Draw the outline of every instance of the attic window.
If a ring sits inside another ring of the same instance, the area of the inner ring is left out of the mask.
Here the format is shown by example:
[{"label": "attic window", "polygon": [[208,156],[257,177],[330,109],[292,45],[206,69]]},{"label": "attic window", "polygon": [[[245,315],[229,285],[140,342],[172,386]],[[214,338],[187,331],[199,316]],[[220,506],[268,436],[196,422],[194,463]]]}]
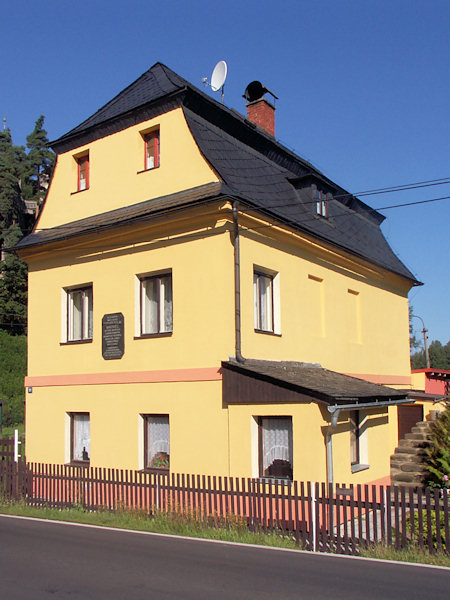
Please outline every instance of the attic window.
[{"label": "attic window", "polygon": [[81,191],[85,190],[89,188],[89,153],[86,153],[81,156],[76,157],[75,159],[77,163],[77,191]]},{"label": "attic window", "polygon": [[144,143],[145,149],[145,153],[144,170],[148,170],[153,169],[159,167],[160,159],[160,141],[159,128],[150,132],[143,134]]},{"label": "attic window", "polygon": [[317,190],[316,203],[316,214],[324,218],[328,218],[329,214],[328,208],[328,195],[322,191]]}]

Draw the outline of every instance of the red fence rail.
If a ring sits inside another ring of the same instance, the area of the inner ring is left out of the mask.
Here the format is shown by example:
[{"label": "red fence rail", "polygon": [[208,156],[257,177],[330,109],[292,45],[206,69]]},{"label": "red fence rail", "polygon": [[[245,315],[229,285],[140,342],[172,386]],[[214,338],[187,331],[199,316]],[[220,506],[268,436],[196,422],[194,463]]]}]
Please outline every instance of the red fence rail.
[{"label": "red fence rail", "polygon": [[450,553],[450,543],[448,490],[437,490],[361,485],[327,485],[323,483],[295,482],[182,474],[159,474],[125,470],[0,461],[0,494],[7,498],[21,499],[31,506],[42,506],[59,508],[79,506],[89,511],[126,509],[144,512],[150,516],[159,513],[176,515],[217,526],[244,526],[256,531],[273,532],[294,539],[300,547],[311,550],[353,554],[358,554],[362,547],[379,543],[399,549],[407,548],[413,545],[431,552],[440,551]]}]

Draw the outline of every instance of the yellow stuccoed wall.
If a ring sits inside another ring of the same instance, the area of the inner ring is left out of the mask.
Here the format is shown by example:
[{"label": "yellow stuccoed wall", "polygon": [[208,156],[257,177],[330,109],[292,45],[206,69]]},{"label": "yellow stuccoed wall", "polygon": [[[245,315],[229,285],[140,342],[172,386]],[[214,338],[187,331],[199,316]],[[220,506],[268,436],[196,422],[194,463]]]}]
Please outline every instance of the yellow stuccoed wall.
[{"label": "yellow stuccoed wall", "polygon": [[[22,253],[29,265],[29,377],[168,370],[220,367],[220,361],[234,355],[234,280],[230,206],[217,205],[190,210],[159,222],[149,222]],[[241,273],[242,351],[245,357],[322,363],[324,367],[345,373],[409,377],[408,281],[300,235],[266,225],[250,232],[245,228],[262,225],[241,214]],[[323,429],[329,425],[329,415],[315,403],[294,405],[223,405],[221,381],[194,381],[169,383],[37,386],[27,396],[27,457],[29,461],[60,462],[68,461],[68,413],[88,411],[91,417],[91,466],[134,468],[142,466],[142,414],[170,414],[171,471],[239,476],[256,475],[255,416],[290,415],[294,422],[294,478],[320,481],[326,478],[326,453]],[[50,227],[217,180],[217,176],[202,157],[189,132],[180,108],[90,144],[90,190],[74,194],[77,167],[73,156],[86,148],[60,155],[38,228]],[[367,434],[370,469],[351,474],[348,417],[344,412],[333,436],[335,481],[363,483],[389,475],[389,456],[396,444],[396,408],[391,408],[389,425],[385,413],[369,413]],[[137,309],[136,276],[171,268],[173,279],[173,333],[170,337],[135,339],[135,317]],[[62,291],[65,287],[93,283],[94,335],[93,343],[61,345]],[[267,335],[254,332],[253,297],[253,271],[255,266],[279,273],[280,289],[281,335]],[[125,321],[125,354],[121,360],[103,360],[101,348],[101,321],[104,314],[122,311]],[[161,167],[139,174],[143,160],[142,131],[158,124],[161,131]]]},{"label": "yellow stuccoed wall", "polygon": [[136,384],[89,386],[59,386],[43,388],[34,388],[32,394],[27,394],[27,460],[39,462],[64,463],[70,460],[68,421],[67,412],[89,412],[91,433],[91,466],[97,467],[138,469],[143,467],[143,426],[142,414],[169,414],[171,455],[171,470],[177,472],[228,475],[227,440],[227,414],[222,408],[220,381],[207,382]]},{"label": "yellow stuccoed wall", "polygon": [[[181,108],[172,111],[76,149],[59,155],[44,210],[38,222],[38,228],[47,228],[66,223],[168,194],[173,193],[218,180],[217,176],[202,156],[190,133]],[[144,142],[141,133],[157,125],[160,129],[160,167],[146,171],[140,172],[144,167]],[[88,150],[90,166],[89,189],[77,193],[77,164],[74,157]]]},{"label": "yellow stuccoed wall", "polygon": [[[288,238],[269,231],[264,235],[245,232],[241,239],[241,279],[243,338],[243,356],[275,360],[292,360],[317,363],[328,369],[351,374],[371,374],[410,377],[407,291],[409,287],[408,282],[381,269],[370,268],[357,260],[349,260],[334,252],[327,253],[305,240]],[[255,265],[280,274],[281,336],[263,334],[254,332],[252,279]]]},{"label": "yellow stuccoed wall", "polygon": [[[93,240],[93,254],[88,249],[66,255],[67,265],[56,252],[44,261],[30,261],[29,284],[30,301],[29,312],[29,375],[48,375],[209,367],[218,365],[234,350],[234,334],[233,259],[229,234],[224,233],[201,239],[195,236],[172,241],[156,239],[142,245],[140,250],[114,250],[110,252],[98,250],[103,242],[108,247],[107,238]],[[136,289],[136,275],[172,269],[174,303],[173,308],[173,334],[169,337],[135,339],[135,315],[139,310],[139,298]],[[92,344],[61,344],[62,287],[93,283],[94,328]],[[101,326],[103,314],[122,312],[125,320],[125,353],[121,360],[103,360]]]}]

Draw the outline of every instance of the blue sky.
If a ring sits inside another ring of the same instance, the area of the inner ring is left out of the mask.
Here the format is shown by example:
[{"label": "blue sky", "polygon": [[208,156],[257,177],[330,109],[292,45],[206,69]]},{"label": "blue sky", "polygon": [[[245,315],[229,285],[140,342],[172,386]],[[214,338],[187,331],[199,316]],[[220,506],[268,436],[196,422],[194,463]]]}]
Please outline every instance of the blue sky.
[{"label": "blue sky", "polygon": [[[209,76],[217,60],[224,59],[229,64],[224,103],[245,113],[245,103],[241,97],[248,82],[258,79],[277,95],[276,137],[351,192],[450,177],[450,2],[446,0],[322,0],[238,1],[165,1],[46,0],[42,2],[0,0],[2,35],[0,39],[1,73],[0,118],[6,118],[16,144],[23,144],[39,114],[44,114],[50,139],[55,139],[82,121],[159,60],[199,87],[203,76]],[[384,234],[401,259],[425,285],[411,290],[410,297],[415,313],[424,319],[431,339],[450,340],[449,296],[449,235],[450,199],[437,202],[385,211]],[[362,198],[375,208],[450,195],[450,184],[405,192]]]}]

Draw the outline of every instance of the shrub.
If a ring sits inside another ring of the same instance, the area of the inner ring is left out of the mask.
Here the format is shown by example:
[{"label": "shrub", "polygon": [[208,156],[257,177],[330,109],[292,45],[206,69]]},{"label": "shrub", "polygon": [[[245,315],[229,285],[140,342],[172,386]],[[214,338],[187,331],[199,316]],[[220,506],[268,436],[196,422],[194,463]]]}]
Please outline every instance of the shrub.
[{"label": "shrub", "polygon": [[427,455],[426,460],[426,466],[428,473],[426,483],[429,487],[450,488],[450,401],[447,401],[445,409],[430,426],[430,434],[431,436],[430,445],[426,450]]},{"label": "shrub", "polygon": [[24,419],[24,378],[26,374],[27,362],[27,342],[25,336],[13,336],[4,331],[0,330],[0,398],[4,400],[3,409],[3,425],[8,426],[22,423]]}]

